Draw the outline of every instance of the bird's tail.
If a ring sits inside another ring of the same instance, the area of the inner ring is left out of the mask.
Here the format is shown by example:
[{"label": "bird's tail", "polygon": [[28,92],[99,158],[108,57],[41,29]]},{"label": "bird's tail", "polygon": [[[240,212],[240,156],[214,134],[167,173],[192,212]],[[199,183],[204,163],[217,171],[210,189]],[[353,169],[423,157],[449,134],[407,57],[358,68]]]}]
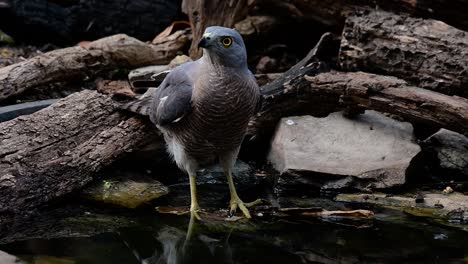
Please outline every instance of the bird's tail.
[{"label": "bird's tail", "polygon": [[135,100],[121,105],[120,104],[119,108],[135,113],[146,116],[149,116],[153,94],[154,93],[156,88],[149,88],[142,96]]}]

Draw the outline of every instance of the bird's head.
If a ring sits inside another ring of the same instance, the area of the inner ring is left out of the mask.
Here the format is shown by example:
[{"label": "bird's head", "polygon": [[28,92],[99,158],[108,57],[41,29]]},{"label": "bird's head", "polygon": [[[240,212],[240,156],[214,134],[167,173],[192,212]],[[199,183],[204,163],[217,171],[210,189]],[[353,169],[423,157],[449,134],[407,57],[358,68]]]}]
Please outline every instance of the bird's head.
[{"label": "bird's head", "polygon": [[242,37],[236,30],[224,27],[217,26],[207,27],[204,33],[198,44],[199,47],[203,48],[204,52],[204,56],[208,56],[214,63],[229,67],[247,67],[247,58],[246,49]]}]

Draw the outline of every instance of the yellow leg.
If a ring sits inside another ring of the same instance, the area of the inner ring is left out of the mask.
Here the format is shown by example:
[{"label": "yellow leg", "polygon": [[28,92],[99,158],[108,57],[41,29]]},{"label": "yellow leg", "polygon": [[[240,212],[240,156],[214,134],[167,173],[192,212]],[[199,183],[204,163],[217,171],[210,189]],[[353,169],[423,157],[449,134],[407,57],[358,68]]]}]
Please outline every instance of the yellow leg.
[{"label": "yellow leg", "polygon": [[230,191],[231,196],[230,205],[230,215],[232,215],[235,213],[237,208],[239,208],[242,212],[246,218],[250,219],[251,215],[248,209],[246,208],[249,207],[254,206],[262,203],[263,202],[259,199],[253,202],[249,203],[245,203],[239,198],[233,181],[231,172],[227,172],[226,174]]},{"label": "yellow leg", "polygon": [[191,215],[192,216],[199,220],[201,220],[201,218],[198,213],[200,210],[200,208],[197,201],[196,182],[195,178],[197,177],[194,175],[189,175],[190,183],[191,201],[191,205],[190,209]]}]

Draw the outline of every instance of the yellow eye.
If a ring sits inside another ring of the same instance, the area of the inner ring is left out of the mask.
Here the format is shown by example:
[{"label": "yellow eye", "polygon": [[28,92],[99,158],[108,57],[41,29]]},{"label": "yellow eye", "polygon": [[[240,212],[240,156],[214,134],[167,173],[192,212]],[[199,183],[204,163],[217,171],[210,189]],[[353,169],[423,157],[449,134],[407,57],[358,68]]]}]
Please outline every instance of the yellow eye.
[{"label": "yellow eye", "polygon": [[226,47],[227,47],[231,46],[232,42],[232,38],[230,37],[224,37],[223,39],[222,37],[221,43]]}]

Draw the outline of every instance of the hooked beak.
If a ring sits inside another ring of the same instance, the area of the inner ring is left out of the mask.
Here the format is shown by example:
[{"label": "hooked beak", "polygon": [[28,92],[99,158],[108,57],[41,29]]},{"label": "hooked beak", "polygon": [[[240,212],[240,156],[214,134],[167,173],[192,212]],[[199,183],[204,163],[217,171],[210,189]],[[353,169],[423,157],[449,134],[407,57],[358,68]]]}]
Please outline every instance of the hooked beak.
[{"label": "hooked beak", "polygon": [[199,39],[198,46],[200,48],[208,48],[208,45],[209,47],[211,36],[210,38],[211,33],[206,32],[206,34],[205,32],[200,40]]},{"label": "hooked beak", "polygon": [[198,47],[201,48],[207,48],[208,44],[208,42],[206,38],[204,37],[203,37],[199,40],[198,45]]}]

